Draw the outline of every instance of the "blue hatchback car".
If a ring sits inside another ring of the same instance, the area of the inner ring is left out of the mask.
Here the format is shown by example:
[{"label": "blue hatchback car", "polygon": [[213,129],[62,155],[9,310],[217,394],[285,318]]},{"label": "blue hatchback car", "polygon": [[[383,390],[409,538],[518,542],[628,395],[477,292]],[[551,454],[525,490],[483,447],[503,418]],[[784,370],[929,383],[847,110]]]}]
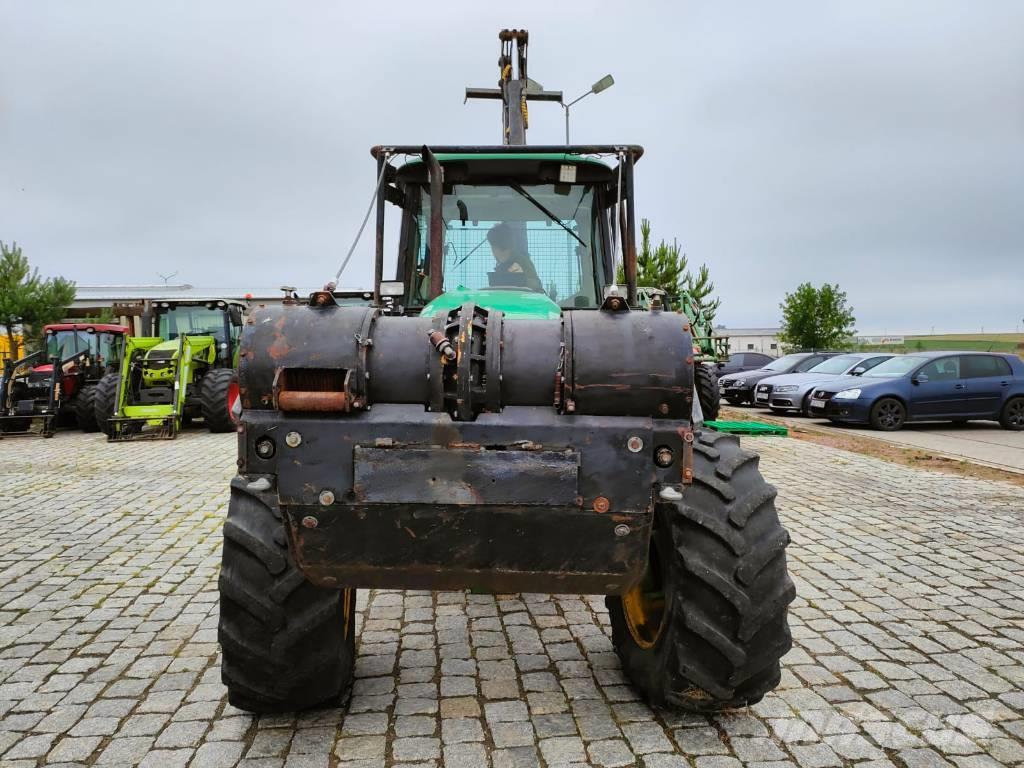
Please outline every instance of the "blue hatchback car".
[{"label": "blue hatchback car", "polygon": [[812,391],[809,410],[812,416],[824,417],[838,423],[866,423],[876,429],[888,431],[898,430],[909,421],[941,421],[996,420],[1007,430],[1024,430],[1024,362],[1014,355],[973,352],[926,352],[896,357],[880,364],[858,377],[844,377]]}]

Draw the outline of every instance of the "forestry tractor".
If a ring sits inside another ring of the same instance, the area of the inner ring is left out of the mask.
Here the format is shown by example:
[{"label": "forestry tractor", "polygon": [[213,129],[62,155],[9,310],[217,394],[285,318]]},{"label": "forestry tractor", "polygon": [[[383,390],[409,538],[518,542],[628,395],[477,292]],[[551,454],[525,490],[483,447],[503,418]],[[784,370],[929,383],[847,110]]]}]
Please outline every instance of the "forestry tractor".
[{"label": "forestry tractor", "polygon": [[111,441],[142,439],[174,439],[185,423],[200,415],[210,432],[222,432],[235,430],[239,406],[237,367],[244,304],[224,299],[207,301],[162,301],[152,303],[142,317],[142,325],[152,335],[128,338],[120,368],[99,381],[95,398],[95,412],[98,425]]},{"label": "forestry tractor", "polygon": [[[529,102],[562,100],[527,79],[527,32],[503,30],[498,88],[467,89],[467,96],[501,102],[504,144],[492,146],[375,146],[376,230],[374,301],[369,307],[338,306],[330,283],[303,302],[258,309],[248,317],[241,339],[239,457],[223,533],[219,628],[223,679],[233,706],[262,714],[340,702],[353,678],[356,588],[603,593],[609,609],[612,641],[633,684],[651,703],[707,712],[755,703],[780,682],[780,658],[792,646],[786,611],[795,594],[784,557],[789,538],[773,506],[776,492],[760,475],[757,455],[740,447],[737,437],[705,430],[694,419],[694,339],[688,318],[656,306],[639,309],[636,280],[634,171],[643,149],[629,144],[524,146]],[[384,280],[386,212],[399,212],[396,279]],[[625,286],[614,281],[619,261],[624,264]]]},{"label": "forestry tractor", "polygon": [[118,368],[128,330],[125,326],[99,323],[79,322],[46,325],[44,329],[45,343],[42,349],[19,360],[4,360],[2,378],[0,382],[0,435],[34,434],[52,438],[58,426],[76,423],[85,432],[95,432],[98,428],[94,412],[94,402],[98,383],[104,375]]}]

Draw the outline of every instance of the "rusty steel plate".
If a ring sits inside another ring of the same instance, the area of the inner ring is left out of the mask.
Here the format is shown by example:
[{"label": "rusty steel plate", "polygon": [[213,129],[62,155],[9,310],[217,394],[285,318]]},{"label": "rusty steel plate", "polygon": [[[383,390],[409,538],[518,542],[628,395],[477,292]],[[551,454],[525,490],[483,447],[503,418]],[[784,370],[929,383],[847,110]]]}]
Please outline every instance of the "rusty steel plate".
[{"label": "rusty steel plate", "polygon": [[412,503],[468,505],[489,504],[545,505],[578,505],[579,454],[575,451],[541,451],[433,448],[378,448],[354,446],[354,492],[358,501],[365,503],[399,504]]}]

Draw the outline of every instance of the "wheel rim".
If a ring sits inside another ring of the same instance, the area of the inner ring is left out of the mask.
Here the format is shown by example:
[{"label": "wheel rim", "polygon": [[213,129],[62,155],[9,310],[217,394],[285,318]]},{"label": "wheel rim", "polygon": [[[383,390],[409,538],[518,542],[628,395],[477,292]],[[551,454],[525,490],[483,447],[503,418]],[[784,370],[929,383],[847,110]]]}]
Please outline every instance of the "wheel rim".
[{"label": "wheel rim", "polygon": [[1013,426],[1024,426],[1024,400],[1019,400],[1011,403],[1008,408],[1008,421]]},{"label": "wheel rim", "polygon": [[626,623],[631,635],[638,646],[645,649],[652,648],[657,642],[662,632],[667,614],[665,593],[662,581],[660,564],[653,535],[648,565],[640,582],[622,597],[622,602]]},{"label": "wheel rim", "polygon": [[228,388],[227,397],[227,409],[232,422],[238,423],[241,411],[240,402],[240,390],[237,380],[231,382]]},{"label": "wheel rim", "polygon": [[894,427],[899,425],[902,421],[902,408],[898,403],[891,401],[883,402],[879,407],[879,420],[882,425],[886,427]]}]

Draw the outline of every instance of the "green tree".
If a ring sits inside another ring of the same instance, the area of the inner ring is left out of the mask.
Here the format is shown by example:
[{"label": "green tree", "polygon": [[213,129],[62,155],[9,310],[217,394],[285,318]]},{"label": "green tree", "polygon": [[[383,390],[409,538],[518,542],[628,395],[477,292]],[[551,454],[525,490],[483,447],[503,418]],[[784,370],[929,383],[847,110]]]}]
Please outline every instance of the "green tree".
[{"label": "green tree", "polygon": [[[653,287],[662,289],[670,296],[676,296],[685,285],[687,270],[687,258],[676,241],[669,245],[662,239],[657,246],[652,247],[650,220],[641,219],[641,242],[637,257],[637,285],[641,287]],[[620,264],[617,275],[617,282],[622,285],[625,281],[624,270]]]},{"label": "green tree", "polygon": [[713,325],[716,313],[721,304],[721,299],[714,297],[715,285],[709,276],[709,269],[706,264],[702,264],[696,276],[687,270],[685,277],[685,288],[687,292],[697,305],[706,322],[709,327]]},{"label": "green tree", "polygon": [[780,307],[782,311],[782,326],[779,336],[781,343],[792,349],[829,349],[844,345],[856,332],[853,308],[848,306],[846,294],[838,286],[826,283],[818,289],[808,282],[799,285],[793,293],[787,293]]},{"label": "green tree", "polygon": [[0,240],[0,324],[5,329],[13,358],[21,357],[14,328],[20,326],[26,341],[41,342],[43,326],[61,319],[75,296],[74,283],[61,277],[42,279],[36,269],[32,269],[18,244],[13,242],[8,246]]}]

